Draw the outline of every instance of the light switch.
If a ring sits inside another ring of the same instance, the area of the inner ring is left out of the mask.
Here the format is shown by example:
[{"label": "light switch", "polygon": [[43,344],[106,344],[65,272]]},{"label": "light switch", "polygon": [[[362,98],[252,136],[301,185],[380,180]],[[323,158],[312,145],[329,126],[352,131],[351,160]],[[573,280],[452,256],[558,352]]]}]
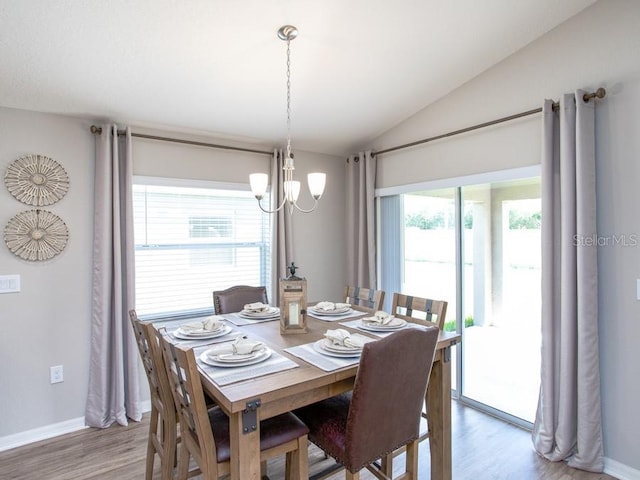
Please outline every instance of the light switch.
[{"label": "light switch", "polygon": [[0,293],[13,293],[20,292],[20,275],[0,275]]}]

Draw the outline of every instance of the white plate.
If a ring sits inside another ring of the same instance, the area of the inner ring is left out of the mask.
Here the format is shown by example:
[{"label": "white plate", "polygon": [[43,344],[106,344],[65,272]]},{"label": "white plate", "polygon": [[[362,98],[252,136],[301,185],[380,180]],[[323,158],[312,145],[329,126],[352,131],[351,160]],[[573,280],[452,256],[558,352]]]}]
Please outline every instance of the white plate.
[{"label": "white plate", "polygon": [[339,308],[341,309],[330,310],[318,309],[310,306],[309,310],[313,313],[318,315],[335,316],[340,315],[344,315],[349,313],[353,310],[349,307]]},{"label": "white plate", "polygon": [[357,353],[362,351],[362,348],[353,347],[349,347],[342,345],[338,344],[334,344],[330,339],[324,339],[323,342],[322,347],[329,351],[332,351],[336,353]]},{"label": "white plate", "polygon": [[179,329],[172,333],[177,338],[185,340],[191,340],[208,339],[215,338],[226,335],[232,331],[231,327],[227,325],[223,325],[220,329],[206,333],[198,333],[194,335],[182,332],[181,333]]},{"label": "white plate", "polygon": [[340,352],[327,350],[323,339],[317,341],[313,343],[313,348],[318,352],[325,355],[330,356],[342,358],[349,358],[358,357],[362,354],[362,350],[358,350],[353,352]]},{"label": "white plate", "polygon": [[222,361],[216,360],[208,355],[207,351],[203,352],[200,356],[200,360],[205,363],[212,366],[223,367],[238,367],[251,365],[259,363],[266,360],[271,356],[272,352],[268,347],[263,348],[265,349],[260,350],[259,354],[254,357],[245,360],[231,361]]},{"label": "white plate", "polygon": [[268,309],[262,312],[257,312],[241,311],[238,315],[244,318],[262,319],[271,318],[275,318],[279,316],[280,312],[279,308],[275,307],[269,307]]},{"label": "white plate", "polygon": [[362,320],[360,322],[359,327],[365,330],[376,332],[394,331],[405,327],[407,323],[405,320],[396,318],[389,324],[385,325],[377,325],[373,323],[368,323]]}]

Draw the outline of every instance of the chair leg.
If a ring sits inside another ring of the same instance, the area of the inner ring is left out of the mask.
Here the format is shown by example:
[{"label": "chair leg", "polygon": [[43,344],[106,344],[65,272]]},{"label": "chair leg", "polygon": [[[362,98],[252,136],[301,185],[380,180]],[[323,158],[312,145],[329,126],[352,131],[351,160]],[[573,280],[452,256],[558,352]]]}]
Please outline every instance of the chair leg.
[{"label": "chair leg", "polygon": [[148,443],[146,461],[145,480],[152,480],[153,478],[154,463],[155,457],[155,447],[152,438],[157,436],[158,430],[158,419],[159,415],[157,409],[153,406],[150,417],[150,423],[148,437]]},{"label": "chair leg", "polygon": [[360,480],[360,472],[352,473],[347,469],[345,469],[345,480]]},{"label": "chair leg", "polygon": [[163,423],[163,449],[161,465],[162,469],[162,480],[172,480],[174,477],[174,470],[176,466],[177,454],[177,432],[175,428],[175,425],[173,429],[167,427],[166,423]]},{"label": "chair leg", "polygon": [[306,435],[298,438],[297,449],[286,453],[285,468],[285,480],[308,480],[308,439]]},{"label": "chair leg", "polygon": [[406,462],[405,466],[406,474],[406,478],[410,480],[418,480],[418,453],[419,439],[407,444],[406,451]]},{"label": "chair leg", "polygon": [[177,475],[177,480],[187,480],[189,474],[189,470],[190,454],[188,450],[184,444],[182,444],[179,450],[178,462]]},{"label": "chair leg", "polygon": [[381,458],[381,469],[380,467],[381,472],[389,478],[392,478],[393,470],[393,453],[390,454],[385,456]]}]

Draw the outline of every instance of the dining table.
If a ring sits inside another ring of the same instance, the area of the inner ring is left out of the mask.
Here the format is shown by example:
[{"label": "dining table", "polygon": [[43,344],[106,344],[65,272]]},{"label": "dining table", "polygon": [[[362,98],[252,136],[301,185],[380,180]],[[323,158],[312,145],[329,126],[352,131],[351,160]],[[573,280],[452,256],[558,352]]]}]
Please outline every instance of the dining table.
[{"label": "dining table", "polygon": [[[203,361],[203,356],[211,345],[206,342],[175,341],[183,345],[192,344],[198,363],[203,389],[230,418],[231,480],[261,480],[260,436],[260,421],[353,389],[360,358],[349,358],[324,356],[314,347],[327,331],[342,328],[365,341],[374,341],[388,334],[359,329],[360,319],[371,313],[354,310],[342,317],[306,316],[306,333],[281,334],[279,318],[272,318],[267,321],[256,321],[233,314],[220,315],[231,329],[226,338],[213,339],[219,343],[241,336],[251,340],[263,342],[269,349],[269,359],[259,364],[237,367],[213,366]],[[454,332],[440,332],[426,395],[427,421],[429,437],[431,479],[451,480],[452,475],[451,418],[451,349],[462,337]],[[410,322],[407,327],[419,327]]]}]

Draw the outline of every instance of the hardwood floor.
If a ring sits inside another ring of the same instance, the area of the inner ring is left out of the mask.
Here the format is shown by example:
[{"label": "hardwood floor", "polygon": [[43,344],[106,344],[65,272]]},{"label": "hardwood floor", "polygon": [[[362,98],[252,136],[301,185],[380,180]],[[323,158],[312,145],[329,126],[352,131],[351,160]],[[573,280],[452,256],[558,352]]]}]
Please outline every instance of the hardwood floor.
[{"label": "hardwood floor", "polygon": [[[15,480],[139,480],[144,478],[148,416],[143,421],[126,427],[115,426],[106,430],[88,429],[0,453],[0,479]],[[610,475],[589,473],[569,468],[563,463],[552,463],[542,459],[532,449],[529,432],[513,426],[470,408],[462,406],[454,401],[452,410],[453,416],[453,476],[455,480],[614,480]],[[311,475],[331,464],[332,460],[325,460],[322,453],[315,448],[310,448],[310,471]],[[428,441],[421,444],[419,479],[429,479]],[[271,480],[283,479],[283,461],[279,459],[269,463],[268,469]],[[342,471],[325,478],[335,480],[344,478]],[[362,475],[363,480],[376,478],[367,472]],[[403,458],[398,456],[396,463],[401,466]],[[154,479],[160,479],[158,467]]]}]

